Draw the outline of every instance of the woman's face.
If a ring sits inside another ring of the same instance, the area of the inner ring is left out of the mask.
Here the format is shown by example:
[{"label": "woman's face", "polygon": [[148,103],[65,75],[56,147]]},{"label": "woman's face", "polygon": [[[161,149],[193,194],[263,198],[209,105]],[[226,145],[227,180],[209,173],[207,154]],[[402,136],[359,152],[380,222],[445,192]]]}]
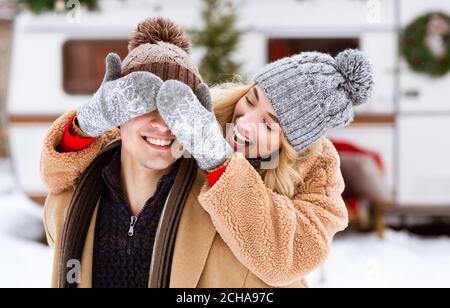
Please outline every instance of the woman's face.
[{"label": "woman's face", "polygon": [[234,150],[244,153],[247,158],[265,158],[269,157],[280,149],[281,137],[283,132],[279,122],[278,117],[269,99],[260,86],[256,85],[242,98],[237,103],[233,114],[232,125],[227,126],[227,141],[233,146]]}]

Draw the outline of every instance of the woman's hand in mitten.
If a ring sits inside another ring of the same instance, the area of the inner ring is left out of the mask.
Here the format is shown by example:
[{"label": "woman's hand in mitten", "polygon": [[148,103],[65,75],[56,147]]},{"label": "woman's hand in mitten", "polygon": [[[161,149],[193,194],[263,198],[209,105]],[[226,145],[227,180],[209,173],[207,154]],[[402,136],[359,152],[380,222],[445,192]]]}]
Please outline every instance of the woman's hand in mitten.
[{"label": "woman's hand in mitten", "polygon": [[134,118],[153,111],[156,109],[156,100],[157,94],[163,82],[160,78],[149,72],[134,72],[124,77],[121,77],[121,62],[120,57],[116,54],[109,54],[106,59],[106,73],[102,84],[98,90],[87,103],[77,110],[77,118],[80,128],[88,135],[92,137],[96,137],[100,136],[110,129],[117,127],[125,123]]},{"label": "woman's hand in mitten", "polygon": [[214,113],[205,108],[191,89],[183,83],[175,80],[170,80],[165,82],[161,88],[157,98],[157,107],[159,112],[164,120],[178,140],[183,146],[196,160],[200,168],[204,170],[212,170],[223,164],[232,154],[233,150],[223,136],[222,130],[219,125],[215,117]]}]

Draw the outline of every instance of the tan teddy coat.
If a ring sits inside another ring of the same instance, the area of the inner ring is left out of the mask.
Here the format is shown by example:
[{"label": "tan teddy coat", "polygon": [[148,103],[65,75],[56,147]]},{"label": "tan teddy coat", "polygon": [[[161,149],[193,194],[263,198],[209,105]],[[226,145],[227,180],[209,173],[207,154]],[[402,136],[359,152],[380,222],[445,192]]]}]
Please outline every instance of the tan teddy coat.
[{"label": "tan teddy coat", "polygon": [[[347,227],[348,215],[341,195],[344,189],[338,154],[329,139],[322,139],[318,153],[307,160],[302,166],[303,184],[299,185],[296,195],[291,199],[273,192],[265,186],[259,174],[241,154],[235,154],[230,161],[226,171],[214,186],[210,187],[200,169],[180,221],[172,266],[171,287],[265,287],[274,286],[305,287],[303,277],[314,270],[323,263],[328,255],[333,236]],[[119,136],[119,130],[113,130],[98,139],[86,149],[78,152],[59,153],[56,149],[62,139],[68,121],[75,111],[68,111],[53,124],[45,138],[41,161],[42,176],[52,192],[47,199],[44,219],[49,240],[55,243],[55,260],[59,255],[59,244],[66,211],[79,177],[101,149]],[[94,236],[95,216],[94,214],[82,261],[82,282],[79,286],[90,287],[92,271],[92,251]],[[53,281],[55,286],[57,273],[54,273]]]}]

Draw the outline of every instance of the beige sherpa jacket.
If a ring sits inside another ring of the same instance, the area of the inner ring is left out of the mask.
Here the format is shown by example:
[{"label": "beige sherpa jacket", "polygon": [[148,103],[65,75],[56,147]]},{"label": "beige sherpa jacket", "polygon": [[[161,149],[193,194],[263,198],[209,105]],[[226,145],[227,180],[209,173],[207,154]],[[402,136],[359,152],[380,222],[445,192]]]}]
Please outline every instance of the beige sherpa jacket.
[{"label": "beige sherpa jacket", "polygon": [[[235,154],[231,159],[225,172],[212,188],[205,182],[197,198],[199,206],[207,215],[220,237],[239,262],[253,274],[270,286],[286,286],[300,280],[307,274],[313,271],[324,262],[328,254],[333,236],[347,227],[348,221],[347,211],[341,195],[344,189],[344,184],[340,169],[339,157],[332,143],[326,139],[322,139],[318,153],[307,160],[302,167],[303,184],[299,185],[296,195],[291,199],[273,192],[265,186],[259,174],[241,154]],[[46,136],[42,153],[41,168],[43,178],[54,195],[75,187],[79,176],[102,148],[118,136],[118,130],[114,130],[96,140],[91,146],[79,152],[60,153],[55,149],[61,141],[68,120],[75,111],[70,111],[58,119],[53,125]],[[233,271],[232,267],[218,270]],[[197,222],[184,222],[191,225]],[[213,265],[221,263],[211,261]]]}]

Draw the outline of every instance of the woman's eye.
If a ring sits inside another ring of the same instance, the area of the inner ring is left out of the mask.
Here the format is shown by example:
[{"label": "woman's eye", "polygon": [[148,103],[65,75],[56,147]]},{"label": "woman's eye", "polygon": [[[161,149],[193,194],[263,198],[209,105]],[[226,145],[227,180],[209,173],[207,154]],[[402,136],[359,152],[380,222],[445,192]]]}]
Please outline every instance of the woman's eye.
[{"label": "woman's eye", "polygon": [[269,131],[273,131],[274,129],[270,126],[272,125],[268,124],[268,122],[265,122],[266,127]]},{"label": "woman's eye", "polygon": [[249,105],[253,107],[254,105],[248,97],[245,97],[246,101]]}]

